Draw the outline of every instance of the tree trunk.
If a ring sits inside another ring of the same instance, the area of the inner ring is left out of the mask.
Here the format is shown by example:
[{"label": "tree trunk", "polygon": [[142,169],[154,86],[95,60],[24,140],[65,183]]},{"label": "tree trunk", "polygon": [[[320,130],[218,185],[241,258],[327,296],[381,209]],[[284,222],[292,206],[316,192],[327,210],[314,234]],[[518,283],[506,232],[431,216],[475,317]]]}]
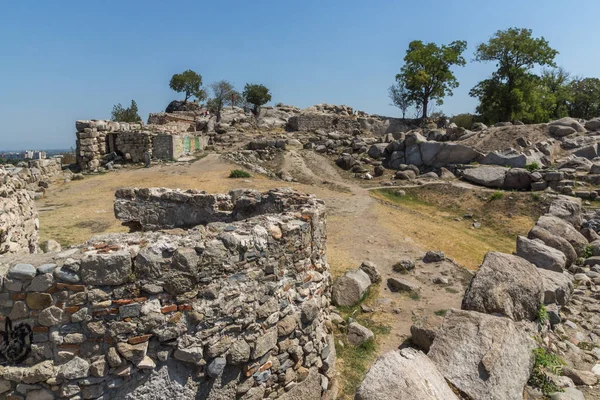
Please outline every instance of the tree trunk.
[{"label": "tree trunk", "polygon": [[427,118],[428,107],[428,103],[429,99],[430,98],[426,97],[423,100],[423,104],[422,109],[423,107],[422,114],[422,118],[425,119]]}]

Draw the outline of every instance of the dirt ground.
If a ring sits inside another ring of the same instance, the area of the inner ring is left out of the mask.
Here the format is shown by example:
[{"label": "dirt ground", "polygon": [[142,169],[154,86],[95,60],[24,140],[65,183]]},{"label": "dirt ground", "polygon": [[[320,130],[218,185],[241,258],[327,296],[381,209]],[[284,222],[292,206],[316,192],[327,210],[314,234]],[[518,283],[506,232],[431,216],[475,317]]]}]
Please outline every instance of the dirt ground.
[{"label": "dirt ground", "polygon": [[[242,187],[262,190],[285,186],[314,194],[326,202],[328,221],[327,257],[333,273],[337,276],[367,260],[375,261],[382,274],[383,282],[368,306],[375,309],[370,318],[389,327],[389,334],[379,338],[378,354],[399,347],[410,335],[410,327],[414,320],[423,317],[439,321],[446,309],[459,307],[469,276],[467,270],[453,262],[425,264],[420,261],[427,250],[443,250],[450,257],[472,269],[480,263],[484,253],[489,250],[511,251],[515,238],[503,234],[497,235],[492,227],[475,230],[470,227],[471,222],[455,221],[454,211],[441,210],[434,202],[416,203],[399,203],[364,187],[362,182],[342,178],[330,160],[311,151],[285,152],[282,169],[302,183],[288,183],[256,175],[249,179],[228,179],[229,172],[238,167],[221,159],[217,154],[210,154],[196,162],[155,165],[148,169],[132,167],[67,183],[57,182],[48,189],[44,198],[38,202],[42,240],[55,239],[65,245],[80,243],[99,233],[128,231],[113,216],[114,193],[117,188],[129,186],[144,187],[195,188],[214,193]],[[390,291],[385,283],[392,275],[421,285],[420,297],[416,298]],[[402,259],[416,260],[417,268],[407,275],[400,275],[392,270],[392,265]],[[432,278],[445,275],[450,281],[447,285],[432,284]],[[508,220],[508,224],[515,223],[519,232],[524,224],[531,225],[530,221]],[[459,243],[470,244],[461,249]]]}]

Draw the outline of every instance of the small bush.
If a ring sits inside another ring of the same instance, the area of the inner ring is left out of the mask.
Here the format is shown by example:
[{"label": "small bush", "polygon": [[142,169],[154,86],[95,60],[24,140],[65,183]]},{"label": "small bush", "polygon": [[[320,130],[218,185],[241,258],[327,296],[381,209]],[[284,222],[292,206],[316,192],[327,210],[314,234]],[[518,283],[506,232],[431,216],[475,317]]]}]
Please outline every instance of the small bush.
[{"label": "small bush", "polygon": [[541,194],[537,193],[532,193],[531,196],[532,200],[537,202],[541,200],[542,198]]},{"label": "small bush", "polygon": [[540,324],[544,324],[549,320],[549,316],[547,312],[546,308],[543,304],[539,309],[537,315],[537,319]]},{"label": "small bush", "polygon": [[588,259],[586,258],[592,257],[593,253],[592,249],[592,245],[586,245],[584,249],[584,251],[583,258]]},{"label": "small bush", "polygon": [[452,117],[450,120],[451,123],[455,123],[458,127],[461,127],[467,129],[471,129],[472,126],[474,122],[474,115],[466,113],[462,114],[458,114]]},{"label": "small bush", "polygon": [[414,291],[411,291],[409,295],[409,296],[411,299],[416,301],[420,300],[421,297],[419,293]]},{"label": "small bush", "polygon": [[547,396],[551,393],[564,391],[546,374],[547,371],[555,375],[560,375],[562,371],[562,366],[566,364],[561,358],[554,354],[549,352],[544,348],[540,347],[533,350],[535,361],[533,370],[528,381],[528,384],[539,389]]},{"label": "small bush", "polygon": [[533,162],[531,163],[526,165],[525,168],[526,169],[530,172],[533,172],[540,169],[541,168],[539,163],[537,162]]},{"label": "small bush", "polygon": [[500,200],[501,199],[504,197],[504,193],[499,191],[495,191],[490,197],[490,201]]},{"label": "small bush", "polygon": [[235,169],[237,170],[232,170],[230,173],[229,178],[249,178],[251,177],[250,173],[249,173],[246,171]]},{"label": "small bush", "polygon": [[440,309],[442,310],[438,310],[434,312],[435,315],[443,317],[447,314],[447,310],[445,309]]}]

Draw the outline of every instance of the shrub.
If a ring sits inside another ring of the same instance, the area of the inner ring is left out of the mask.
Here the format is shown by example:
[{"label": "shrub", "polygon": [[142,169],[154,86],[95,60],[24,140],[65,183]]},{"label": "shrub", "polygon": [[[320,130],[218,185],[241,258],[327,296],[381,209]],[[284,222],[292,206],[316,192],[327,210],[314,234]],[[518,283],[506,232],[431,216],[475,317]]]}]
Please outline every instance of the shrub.
[{"label": "shrub", "polygon": [[592,249],[592,245],[586,245],[584,249],[584,252],[583,257],[587,259],[587,258],[592,257],[593,253]]},{"label": "shrub", "polygon": [[549,316],[546,309],[545,305],[542,305],[539,309],[537,315],[537,319],[539,323],[543,325],[549,320]]},{"label": "shrub", "polygon": [[562,371],[562,366],[566,364],[561,358],[554,354],[549,352],[544,348],[540,347],[533,350],[535,361],[532,373],[528,381],[528,384],[541,390],[546,396],[554,392],[559,392],[564,391],[545,373],[548,371],[555,375],[560,375]]},{"label": "shrub", "polygon": [[526,169],[530,172],[533,172],[540,169],[541,168],[539,163],[537,162],[533,162],[531,163],[526,165],[525,168]]},{"label": "shrub", "polygon": [[232,170],[230,173],[229,178],[250,178],[251,176],[247,171],[241,170],[235,169],[237,170]]},{"label": "shrub", "polygon": [[461,127],[467,129],[471,129],[472,126],[474,122],[474,115],[472,114],[464,113],[462,114],[458,114],[452,117],[450,120],[451,123],[455,123],[458,127]]},{"label": "shrub", "polygon": [[442,310],[438,310],[434,312],[435,315],[443,317],[447,314],[447,310],[445,309],[440,309]]},{"label": "shrub", "polygon": [[504,197],[504,193],[500,191],[495,191],[490,197],[490,201],[493,201],[502,199]]}]

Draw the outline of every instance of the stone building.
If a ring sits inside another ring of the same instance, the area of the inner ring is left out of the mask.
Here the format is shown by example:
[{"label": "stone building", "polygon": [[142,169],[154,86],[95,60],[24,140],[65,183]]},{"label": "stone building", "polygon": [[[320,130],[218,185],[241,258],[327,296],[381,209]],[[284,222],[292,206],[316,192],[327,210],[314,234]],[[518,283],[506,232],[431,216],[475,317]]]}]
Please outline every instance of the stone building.
[{"label": "stone building", "polygon": [[115,155],[124,159],[135,163],[144,161],[146,151],[152,153],[153,157],[159,159],[174,160],[204,149],[208,143],[208,137],[201,132],[190,131],[191,125],[183,123],[169,123],[165,125],[144,125],[140,123],[124,123],[101,120],[77,120],[76,125],[77,132],[76,149],[76,157],[78,166],[84,171],[92,171],[113,160]]}]

